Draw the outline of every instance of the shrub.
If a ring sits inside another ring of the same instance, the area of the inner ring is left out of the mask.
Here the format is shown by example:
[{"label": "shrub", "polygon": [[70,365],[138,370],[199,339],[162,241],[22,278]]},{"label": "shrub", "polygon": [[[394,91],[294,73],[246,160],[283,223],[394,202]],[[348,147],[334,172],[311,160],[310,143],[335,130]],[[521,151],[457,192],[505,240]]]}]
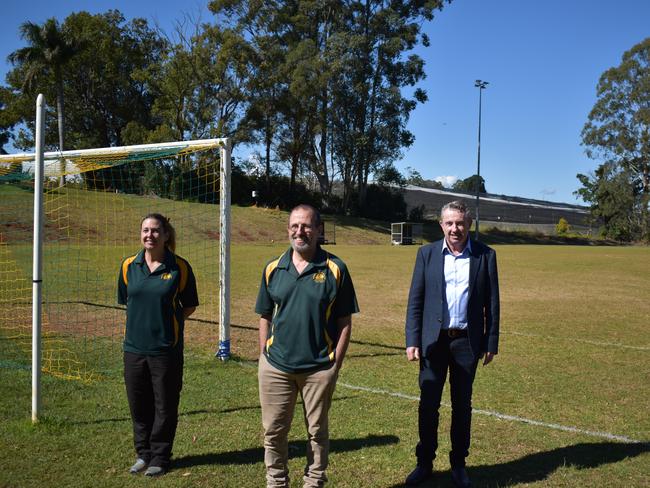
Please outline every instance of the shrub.
[{"label": "shrub", "polygon": [[567,235],[570,230],[570,225],[567,220],[562,217],[561,217],[556,225],[556,231],[557,235],[561,235],[562,236]]}]

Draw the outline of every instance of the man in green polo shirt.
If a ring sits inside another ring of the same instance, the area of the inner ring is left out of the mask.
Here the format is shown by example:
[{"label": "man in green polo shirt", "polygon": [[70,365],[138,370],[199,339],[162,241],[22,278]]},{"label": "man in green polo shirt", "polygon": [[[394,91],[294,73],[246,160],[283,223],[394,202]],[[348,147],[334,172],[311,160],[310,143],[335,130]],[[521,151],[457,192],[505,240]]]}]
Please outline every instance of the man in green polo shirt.
[{"label": "man in green polo shirt", "polygon": [[321,222],[319,212],[311,206],[302,204],[294,208],[289,215],[288,232],[291,247],[283,255],[267,264],[264,270],[255,310],[261,315],[259,330],[260,354],[258,378],[264,436],[267,487],[289,487],[288,456],[288,436],[298,393],[302,398],[308,433],[307,462],[303,478],[305,487],[319,487],[325,485],[329,446],[328,414],[337,378],[349,343],[351,330],[351,314],[359,311],[352,282],[345,264],[338,258],[321,249],[318,244]]}]

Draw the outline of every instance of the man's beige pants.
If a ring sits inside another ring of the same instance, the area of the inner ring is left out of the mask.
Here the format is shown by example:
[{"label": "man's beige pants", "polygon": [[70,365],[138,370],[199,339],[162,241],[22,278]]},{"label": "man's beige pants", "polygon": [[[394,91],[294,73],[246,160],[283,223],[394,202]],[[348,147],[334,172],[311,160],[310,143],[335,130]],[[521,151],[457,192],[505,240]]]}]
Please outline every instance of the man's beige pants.
[{"label": "man's beige pants", "polygon": [[288,456],[288,435],[291,425],[298,393],[302,396],[305,422],[308,434],[307,453],[307,463],[304,474],[304,487],[323,487],[327,479],[325,472],[328,462],[329,441],[328,424],[328,413],[335,388],[338,372],[334,365],[328,369],[307,373],[293,374],[280,371],[269,363],[265,356],[261,354],[258,368],[259,389],[264,435],[265,461],[267,473],[267,487],[289,487]]}]

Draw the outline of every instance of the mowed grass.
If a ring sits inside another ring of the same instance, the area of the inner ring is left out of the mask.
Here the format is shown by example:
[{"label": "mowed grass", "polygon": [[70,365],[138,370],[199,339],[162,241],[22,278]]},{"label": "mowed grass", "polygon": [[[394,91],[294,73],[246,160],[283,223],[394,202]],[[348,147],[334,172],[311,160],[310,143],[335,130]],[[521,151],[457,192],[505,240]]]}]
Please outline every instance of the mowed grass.
[{"label": "mowed grass", "polygon": [[[647,336],[650,313],[646,281],[650,271],[650,249],[636,247],[497,246],[501,283],[502,323],[501,352],[491,366],[479,368],[475,384],[474,408],[579,430],[575,432],[475,413],[469,471],[476,486],[634,486],[650,486],[650,399],[650,341]],[[417,433],[417,365],[406,362],[403,352],[403,324],[410,277],[417,248],[383,245],[335,245],[327,248],[347,262],[353,277],[362,312],[353,319],[353,339],[331,410],[330,487],[398,487],[413,465]],[[189,345],[173,471],[155,483],[160,486],[251,487],[264,485],[262,438],[256,374],[256,317],[253,308],[264,262],[284,251],[284,243],[239,244],[233,245],[232,282],[233,361],[222,363],[213,358],[214,345],[200,341]],[[30,370],[9,364],[2,367],[0,486],[148,486],[152,481],[125,473],[133,458],[131,428],[121,373],[119,349],[97,337],[96,343],[114,351],[98,382],[84,383],[43,376],[43,421],[34,427],[29,423]],[[303,415],[297,409],[290,445],[292,486],[300,486],[305,453]],[[447,454],[450,410],[446,405],[441,412],[440,450],[435,469],[442,472],[434,486],[449,487]],[[186,327],[191,338],[194,329],[212,326],[192,321]],[[644,443],[607,439],[608,433]]]},{"label": "mowed grass", "polygon": [[[153,481],[127,475],[126,469],[133,460],[131,427],[121,374],[122,310],[115,309],[115,280],[120,259],[138,249],[137,227],[142,214],[154,210],[169,214],[179,231],[179,252],[195,266],[202,305],[187,326],[186,372],[173,471],[154,483],[164,486],[264,486],[262,438],[256,374],[257,317],[253,309],[264,263],[286,250],[286,212],[270,209],[234,207],[231,280],[233,360],[224,364],[212,358],[217,341],[218,266],[198,266],[199,262],[217,262],[218,206],[73,190],[54,190],[49,197],[47,234],[52,241],[45,249],[45,323],[61,341],[84,348],[83,358],[98,368],[97,381],[83,382],[43,376],[43,420],[34,427],[30,422],[29,324],[24,332],[22,360],[15,360],[17,344],[0,335],[0,416],[0,487],[63,486],[147,486]],[[502,327],[501,351],[492,365],[479,369],[475,383],[473,437],[469,467],[475,486],[650,486],[650,399],[650,340],[647,333],[650,317],[647,284],[650,268],[650,248],[617,247],[497,245],[501,281]],[[404,360],[403,329],[407,295],[417,247],[390,247],[387,223],[334,217],[337,245],[326,247],[349,265],[362,311],[353,318],[353,339],[331,411],[330,487],[398,487],[413,466],[417,435],[417,365]],[[31,297],[30,192],[5,185],[0,188],[0,216],[11,215],[13,220],[1,219],[3,273],[13,266],[14,288],[22,287],[17,301],[26,302]],[[298,408],[291,436],[291,486],[300,486],[305,454],[303,416]],[[446,405],[441,412],[440,452],[435,468],[442,473],[434,486],[449,487],[447,454],[450,410]],[[18,317],[18,306],[10,301],[0,319]],[[425,228],[426,236],[436,236],[436,229]],[[491,414],[504,414],[516,418],[500,419]]]}]

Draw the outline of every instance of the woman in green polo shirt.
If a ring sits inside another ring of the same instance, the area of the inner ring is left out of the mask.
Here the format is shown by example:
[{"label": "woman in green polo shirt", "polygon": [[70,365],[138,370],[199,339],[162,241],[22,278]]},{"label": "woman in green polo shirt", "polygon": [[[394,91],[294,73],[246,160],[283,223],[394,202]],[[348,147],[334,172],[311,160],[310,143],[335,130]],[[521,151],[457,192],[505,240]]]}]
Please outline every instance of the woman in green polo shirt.
[{"label": "woman in green polo shirt", "polygon": [[183,371],[183,334],[184,322],[194,311],[198,303],[195,278],[188,262],[175,254],[175,231],[167,218],[160,214],[153,213],[144,217],[141,223],[140,239],[143,249],[122,262],[118,279],[118,302],[126,307],[126,327],[123,347],[124,353],[124,377],[133,426],[134,442],[137,458],[130,470],[134,474],[144,471],[147,476],[161,475],[168,471],[178,418],[178,411]]}]

